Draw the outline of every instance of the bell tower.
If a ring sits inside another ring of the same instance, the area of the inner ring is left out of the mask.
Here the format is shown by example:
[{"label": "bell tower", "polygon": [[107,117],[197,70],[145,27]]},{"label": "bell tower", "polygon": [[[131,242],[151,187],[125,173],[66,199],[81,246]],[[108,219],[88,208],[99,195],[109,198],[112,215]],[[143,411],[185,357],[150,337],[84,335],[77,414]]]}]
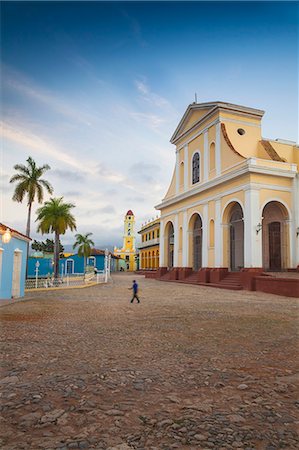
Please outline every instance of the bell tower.
[{"label": "bell tower", "polygon": [[135,233],[134,229],[135,225],[135,218],[133,213],[130,209],[126,214],[124,222],[124,230],[123,245],[123,249],[131,251],[135,251]]},{"label": "bell tower", "polygon": [[135,218],[134,214],[132,210],[128,210],[125,216],[124,223],[123,246],[121,249],[114,247],[114,255],[118,256],[124,260],[124,268],[128,271],[132,271],[136,270],[137,263],[136,262],[135,236]]}]

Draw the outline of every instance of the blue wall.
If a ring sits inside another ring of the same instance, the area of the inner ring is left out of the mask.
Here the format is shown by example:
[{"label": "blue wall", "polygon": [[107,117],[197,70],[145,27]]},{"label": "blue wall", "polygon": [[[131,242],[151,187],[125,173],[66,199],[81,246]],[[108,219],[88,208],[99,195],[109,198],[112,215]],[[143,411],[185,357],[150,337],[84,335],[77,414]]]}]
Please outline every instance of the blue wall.
[{"label": "blue wall", "polygon": [[8,244],[1,243],[2,253],[2,267],[0,273],[0,299],[8,299],[12,298],[12,283],[13,275],[14,253],[15,250],[18,249],[22,251],[21,256],[21,266],[20,289],[20,297],[24,296],[24,292],[26,272],[27,246],[27,241],[20,239],[16,236],[13,236]]},{"label": "blue wall", "polygon": [[[38,277],[45,277],[49,274],[52,275],[53,269],[52,259],[48,258],[41,258],[29,257],[28,266],[28,277],[35,277],[35,265],[38,260],[39,264]],[[66,258],[61,258],[59,262],[59,274],[61,275],[63,269],[63,274],[67,273],[66,272],[66,264],[70,268],[72,264],[71,262],[67,262],[67,260],[74,260],[74,273],[84,273],[84,258],[79,256],[76,254]],[[104,255],[95,255],[96,262],[95,263],[95,267],[99,270],[104,270]],[[111,271],[117,270],[117,260],[111,257]],[[90,265],[93,266],[93,261],[90,260]]]}]

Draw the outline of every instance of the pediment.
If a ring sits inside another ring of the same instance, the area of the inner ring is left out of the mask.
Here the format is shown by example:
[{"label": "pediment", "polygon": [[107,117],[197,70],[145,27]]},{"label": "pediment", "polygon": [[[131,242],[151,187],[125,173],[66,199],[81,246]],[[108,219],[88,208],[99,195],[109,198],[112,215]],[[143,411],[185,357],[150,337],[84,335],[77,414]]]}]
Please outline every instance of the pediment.
[{"label": "pediment", "polygon": [[180,122],[171,139],[171,142],[174,143],[178,138],[184,134],[189,130],[196,124],[201,121],[213,111],[217,108],[217,103],[213,104],[206,105],[196,104],[191,104],[187,109]]}]

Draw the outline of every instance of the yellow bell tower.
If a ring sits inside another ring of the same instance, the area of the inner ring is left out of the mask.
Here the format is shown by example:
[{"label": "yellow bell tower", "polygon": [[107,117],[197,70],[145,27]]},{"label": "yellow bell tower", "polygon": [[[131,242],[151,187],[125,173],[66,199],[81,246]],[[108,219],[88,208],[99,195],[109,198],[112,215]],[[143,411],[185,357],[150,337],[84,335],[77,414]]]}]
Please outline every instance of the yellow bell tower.
[{"label": "yellow bell tower", "polygon": [[115,247],[114,250],[114,255],[118,256],[126,261],[126,271],[132,271],[136,270],[136,262],[135,258],[136,254],[135,243],[135,217],[132,210],[128,210],[125,216],[124,223],[123,247],[123,248],[119,249]]}]

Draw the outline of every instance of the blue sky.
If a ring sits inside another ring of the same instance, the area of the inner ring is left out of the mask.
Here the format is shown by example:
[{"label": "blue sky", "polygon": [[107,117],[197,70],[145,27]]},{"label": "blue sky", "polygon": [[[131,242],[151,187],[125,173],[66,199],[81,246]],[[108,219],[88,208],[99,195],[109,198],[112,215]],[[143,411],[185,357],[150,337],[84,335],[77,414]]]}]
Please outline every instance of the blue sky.
[{"label": "blue sky", "polygon": [[[294,2],[35,2],[20,2],[1,2],[2,75],[1,83],[3,132],[1,180],[2,200],[0,220],[21,230],[25,228],[26,205],[16,207],[11,200],[13,187],[7,184],[14,164],[25,161],[29,154],[40,164],[49,163],[52,169],[46,176],[55,188],[55,194],[75,203],[78,232],[92,231],[98,246],[121,244],[123,216],[129,208],[137,215],[137,226],[155,215],[154,205],[160,202],[166,192],[174,166],[174,149],[169,140],[188,104],[194,101],[195,91],[200,102],[218,100],[260,108],[266,111],[263,121],[263,136],[298,140],[298,5]],[[73,241],[69,233],[65,238],[65,244]],[[33,237],[37,237],[33,226]]]}]

